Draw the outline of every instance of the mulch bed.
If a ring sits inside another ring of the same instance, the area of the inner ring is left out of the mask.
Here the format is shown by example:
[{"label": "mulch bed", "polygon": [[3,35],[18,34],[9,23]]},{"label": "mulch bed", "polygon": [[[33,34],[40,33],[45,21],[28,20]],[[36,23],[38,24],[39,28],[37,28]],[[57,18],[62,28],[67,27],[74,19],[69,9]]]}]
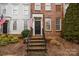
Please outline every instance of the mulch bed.
[{"label": "mulch bed", "polygon": [[47,45],[48,51],[47,51],[49,56],[79,56],[79,44],[77,44],[63,40],[63,39],[60,40],[63,42],[59,42],[62,44],[59,46],[53,45],[48,42]]},{"label": "mulch bed", "polygon": [[[79,45],[77,44],[66,41],[63,41],[63,39],[60,46],[53,45],[48,42],[47,44],[47,48],[48,50],[47,49],[48,55],[49,56],[78,56],[79,54]],[[27,44],[23,44],[23,40],[21,38],[20,41],[18,43],[6,45],[7,46],[0,46],[0,56],[24,56],[28,53],[25,51],[26,45]]]},{"label": "mulch bed", "polygon": [[8,56],[6,55],[11,56],[9,55],[14,56],[22,56],[26,55],[26,53],[25,49],[26,45],[24,43],[23,45],[23,40],[20,39],[20,41],[18,43],[6,45],[7,46],[0,46],[0,55],[3,56]]}]

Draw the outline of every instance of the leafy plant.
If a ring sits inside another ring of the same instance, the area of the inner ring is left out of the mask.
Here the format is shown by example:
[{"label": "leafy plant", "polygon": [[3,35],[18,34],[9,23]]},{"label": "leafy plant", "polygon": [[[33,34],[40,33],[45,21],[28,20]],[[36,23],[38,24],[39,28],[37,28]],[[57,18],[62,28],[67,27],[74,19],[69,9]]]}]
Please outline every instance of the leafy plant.
[{"label": "leafy plant", "polygon": [[1,46],[6,45],[11,43],[15,43],[18,42],[18,37],[17,36],[9,35],[4,35],[4,34],[0,36],[0,45],[3,45]]},{"label": "leafy plant", "polygon": [[62,29],[63,27],[62,35],[64,39],[72,41],[76,40],[79,41],[79,3],[70,3],[68,8],[67,8],[64,20],[62,25],[63,25]]},{"label": "leafy plant", "polygon": [[30,31],[27,29],[25,30],[23,30],[22,33],[21,33],[23,38],[27,37],[28,36]]}]

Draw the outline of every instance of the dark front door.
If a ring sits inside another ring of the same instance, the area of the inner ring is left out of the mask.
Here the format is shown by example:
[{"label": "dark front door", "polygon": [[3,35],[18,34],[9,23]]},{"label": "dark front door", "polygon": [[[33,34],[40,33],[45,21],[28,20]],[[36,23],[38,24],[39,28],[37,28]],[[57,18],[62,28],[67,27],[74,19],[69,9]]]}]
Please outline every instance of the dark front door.
[{"label": "dark front door", "polygon": [[35,34],[40,34],[41,32],[41,22],[39,21],[35,21]]},{"label": "dark front door", "polygon": [[7,33],[7,22],[8,24],[7,20],[3,25],[3,33]]}]

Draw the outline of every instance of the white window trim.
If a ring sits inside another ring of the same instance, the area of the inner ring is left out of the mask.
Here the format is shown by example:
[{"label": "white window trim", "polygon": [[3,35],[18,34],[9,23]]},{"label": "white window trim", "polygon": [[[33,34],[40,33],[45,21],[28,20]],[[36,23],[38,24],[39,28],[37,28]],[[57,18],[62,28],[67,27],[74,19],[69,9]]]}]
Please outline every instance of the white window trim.
[{"label": "white window trim", "polygon": [[61,25],[62,27],[61,22],[61,17],[60,20],[60,29],[55,31],[61,31]]},{"label": "white window trim", "polygon": [[[41,10],[41,4],[42,3],[35,3],[35,11],[36,10]],[[36,8],[37,6],[38,4],[40,7],[39,9]]]},{"label": "white window trim", "polygon": [[[51,7],[51,3],[46,3],[45,6],[45,10],[47,11],[51,11],[52,7]],[[50,7],[50,9],[47,9],[47,5],[49,5]]]},{"label": "white window trim", "polygon": [[51,31],[51,21],[52,21],[50,17],[50,30],[46,29],[46,17],[45,19],[45,31]]}]

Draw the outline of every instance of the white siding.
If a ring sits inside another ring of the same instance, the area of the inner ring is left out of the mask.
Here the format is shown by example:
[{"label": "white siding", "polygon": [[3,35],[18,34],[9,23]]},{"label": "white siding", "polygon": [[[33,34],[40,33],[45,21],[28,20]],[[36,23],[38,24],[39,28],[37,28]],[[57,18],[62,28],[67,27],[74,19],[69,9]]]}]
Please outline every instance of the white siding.
[{"label": "white siding", "polygon": [[[30,19],[30,4],[26,3],[27,4],[20,3],[16,3],[15,5],[11,3],[6,3],[8,4],[3,3],[5,4],[1,3],[0,2],[0,6],[1,10],[0,9],[2,15],[2,13],[3,8],[6,8],[6,14],[4,16],[8,17],[7,16],[11,17],[10,21],[9,22],[9,29],[8,27],[9,31],[9,34],[19,34],[23,31],[21,30],[24,30],[24,18],[26,20]],[[17,19],[17,30],[14,31],[12,27],[13,27],[13,19]],[[17,15],[13,15],[13,8],[16,8],[17,10]],[[27,12],[23,11],[26,10],[27,10]],[[26,14],[26,18],[25,16]],[[1,16],[1,15],[0,14],[0,16]]]}]

